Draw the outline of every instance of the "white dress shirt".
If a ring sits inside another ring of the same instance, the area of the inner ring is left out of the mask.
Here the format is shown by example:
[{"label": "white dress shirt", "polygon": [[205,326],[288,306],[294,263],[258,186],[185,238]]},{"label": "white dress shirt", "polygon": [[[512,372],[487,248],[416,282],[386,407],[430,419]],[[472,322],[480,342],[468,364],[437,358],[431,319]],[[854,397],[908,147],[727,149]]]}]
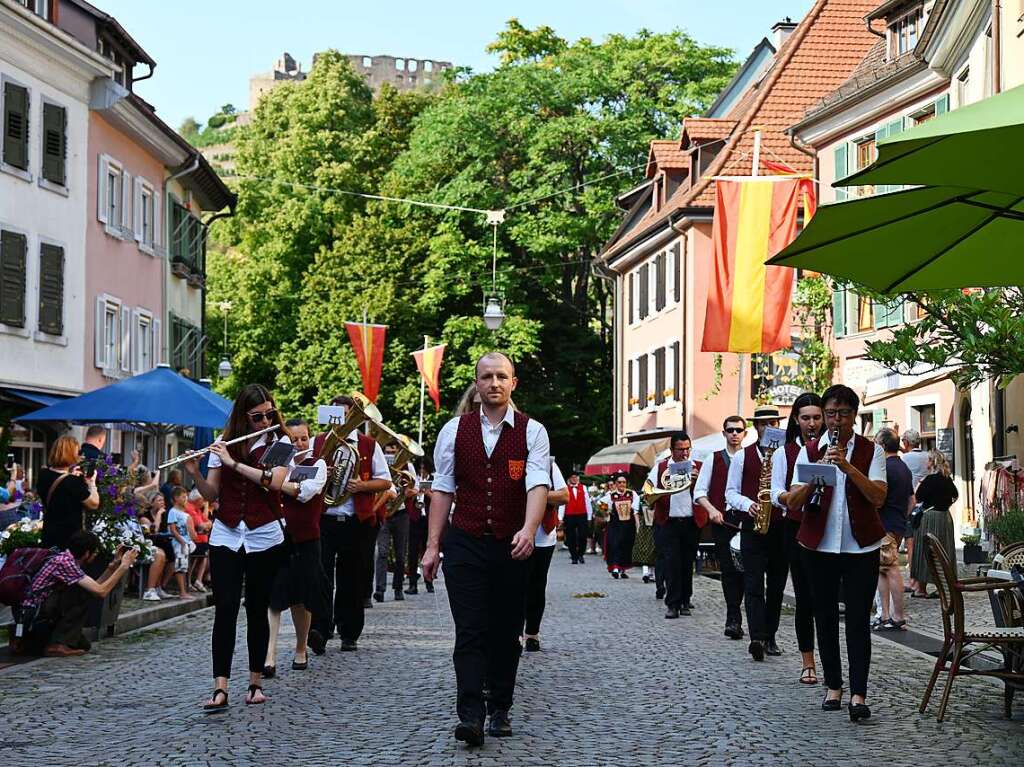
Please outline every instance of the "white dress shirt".
[{"label": "white dress shirt", "polygon": [[[745,455],[745,448],[732,456],[728,472],[725,497],[727,506],[732,509],[745,513],[750,513],[751,508],[756,505],[756,499],[748,498],[741,493],[743,471]],[[763,451],[760,446],[756,446],[759,456],[763,459]]]},{"label": "white dress shirt", "polygon": [[[833,490],[824,536],[816,551],[824,553],[838,553],[853,554],[870,552],[881,547],[881,540],[863,547],[858,544],[852,532],[846,495],[846,487],[847,475],[837,470],[836,486]],[[875,444],[868,476],[868,480],[886,482],[886,456],[881,446]],[[809,463],[806,445],[797,456],[796,466]],[[849,462],[852,458],[855,440],[851,438],[847,444],[846,457]],[[827,433],[819,439],[819,450],[826,450],[830,439]],[[796,481],[796,470],[792,487],[797,487],[805,484]]]},{"label": "white dress shirt", "polygon": [[[593,517],[593,502],[589,493],[582,483],[578,483],[574,486],[565,485],[570,494],[577,493],[581,493],[582,495],[586,511],[586,516],[589,522]],[[564,520],[566,505],[561,505],[558,511],[560,522]],[[556,490],[560,488],[553,488]]]},{"label": "white dress shirt", "polygon": [[[674,494],[669,497],[669,518],[685,518],[693,516],[693,498],[688,490]],[[660,478],[658,473],[658,469],[660,465],[660,460],[654,466],[649,473],[648,478],[656,488],[660,488]]]},{"label": "white dress shirt", "polygon": [[[244,546],[247,553],[255,553],[266,550],[284,542],[284,534],[281,524],[276,520],[250,530],[244,521],[240,521],[237,527],[230,527],[219,519],[215,519],[210,535],[209,546],[223,546],[237,552]],[[219,456],[211,452],[209,456],[208,469],[225,468]],[[268,433],[263,433],[256,441],[250,450],[250,454],[268,442]],[[249,482],[248,478],[242,481]]]},{"label": "white dress shirt", "polygon": [[[550,533],[545,532],[542,525],[538,525],[535,537],[534,547],[550,547],[556,545],[557,541],[557,526],[552,529]],[[552,480],[551,491],[558,491],[566,488],[566,483],[560,470],[557,463],[552,462],[551,476]],[[558,511],[559,520],[561,519],[564,511],[564,506],[559,506]]]},{"label": "white dress shirt", "polygon": [[[532,418],[527,421],[526,436],[527,454],[525,478],[527,492],[533,488],[541,485],[550,486],[551,480],[549,475],[550,459],[550,450],[548,434],[544,426]],[[454,494],[456,489],[455,478],[455,442],[460,418],[456,417],[450,420],[441,430],[436,441],[434,453],[435,474],[432,489],[444,493]],[[483,443],[487,457],[491,456],[505,425],[514,426],[514,410],[508,407],[502,420],[496,426],[490,423],[481,407],[480,414]]]},{"label": "white dress shirt", "polygon": [[[777,449],[773,453],[770,497],[774,505],[786,511],[786,507],[779,500],[782,493],[786,492],[790,489],[786,486],[786,477],[788,466],[786,459],[785,444]],[[802,448],[803,442],[799,436],[796,441]]]},{"label": "white dress shirt", "polygon": [[[381,446],[375,443],[372,461],[371,479],[378,480],[386,480],[390,482],[391,478],[390,470]],[[355,513],[354,501],[351,494],[341,505],[327,508],[324,513],[329,516],[336,517],[352,517]],[[347,441],[358,453],[358,441],[357,434],[354,430],[347,436]],[[354,475],[352,479],[359,479],[358,475]]]}]

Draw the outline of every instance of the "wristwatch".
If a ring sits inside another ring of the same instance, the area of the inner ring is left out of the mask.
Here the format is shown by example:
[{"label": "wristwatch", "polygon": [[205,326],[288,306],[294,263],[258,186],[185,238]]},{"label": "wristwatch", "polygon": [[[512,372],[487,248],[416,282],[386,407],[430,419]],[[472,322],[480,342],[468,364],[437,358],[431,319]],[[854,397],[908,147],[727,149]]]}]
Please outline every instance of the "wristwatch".
[{"label": "wristwatch", "polygon": [[263,469],[260,482],[262,486],[266,488],[270,486],[272,479],[273,475],[271,469]]}]

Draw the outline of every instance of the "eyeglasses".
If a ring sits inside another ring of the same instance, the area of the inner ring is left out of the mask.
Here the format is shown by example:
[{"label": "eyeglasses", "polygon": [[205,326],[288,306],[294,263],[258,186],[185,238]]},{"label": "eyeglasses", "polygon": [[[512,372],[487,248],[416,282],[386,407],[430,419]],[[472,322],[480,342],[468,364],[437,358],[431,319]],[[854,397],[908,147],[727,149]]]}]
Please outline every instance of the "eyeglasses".
[{"label": "eyeglasses", "polygon": [[845,408],[841,409],[827,409],[823,411],[825,416],[829,418],[833,418],[837,417],[846,418],[850,416],[854,413],[854,410],[850,408]]},{"label": "eyeglasses", "polygon": [[731,434],[741,434],[747,430],[744,428],[730,427],[725,429],[725,432]]},{"label": "eyeglasses", "polygon": [[273,420],[273,416],[277,413],[276,408],[264,411],[251,411],[247,413],[248,417],[254,422],[260,422],[265,421],[269,423]]}]

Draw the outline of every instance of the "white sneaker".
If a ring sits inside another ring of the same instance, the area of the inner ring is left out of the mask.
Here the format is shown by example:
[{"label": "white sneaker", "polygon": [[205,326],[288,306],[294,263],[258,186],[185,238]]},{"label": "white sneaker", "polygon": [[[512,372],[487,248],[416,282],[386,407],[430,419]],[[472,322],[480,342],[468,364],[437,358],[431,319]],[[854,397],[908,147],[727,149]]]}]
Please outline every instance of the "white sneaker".
[{"label": "white sneaker", "polygon": [[207,591],[204,585],[198,582],[194,582],[193,587],[194,591],[201,593],[206,593]]},{"label": "white sneaker", "polygon": [[151,601],[149,602],[161,601],[161,598],[157,590],[158,589],[150,589],[146,590],[143,596],[143,601]]},{"label": "white sneaker", "polygon": [[170,599],[175,597],[171,594],[162,589],[162,586],[156,589],[157,596],[162,599]]}]

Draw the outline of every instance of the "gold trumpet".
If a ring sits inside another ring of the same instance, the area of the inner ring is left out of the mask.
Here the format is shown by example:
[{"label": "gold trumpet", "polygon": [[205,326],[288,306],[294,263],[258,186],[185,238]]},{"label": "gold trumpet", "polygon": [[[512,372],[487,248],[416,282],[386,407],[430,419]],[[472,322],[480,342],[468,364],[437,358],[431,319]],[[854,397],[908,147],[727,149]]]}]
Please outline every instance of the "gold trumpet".
[{"label": "gold trumpet", "polygon": [[324,492],[324,500],[327,507],[342,505],[350,496],[347,487],[351,479],[359,475],[359,466],[360,460],[358,451],[347,442],[347,437],[352,431],[368,421],[372,424],[383,419],[376,406],[363,393],[353,392],[350,396],[354,403],[347,410],[344,419],[332,418],[330,422],[330,430],[319,455],[329,464],[328,477]]},{"label": "gold trumpet", "polygon": [[397,492],[397,497],[385,501],[385,516],[389,517],[396,513],[404,506],[406,490],[415,486],[416,478],[414,473],[408,470],[407,466],[412,459],[423,457],[425,453],[421,446],[409,437],[395,432],[380,421],[370,421],[369,434],[384,448],[394,444],[396,451],[389,466],[393,484]]}]

